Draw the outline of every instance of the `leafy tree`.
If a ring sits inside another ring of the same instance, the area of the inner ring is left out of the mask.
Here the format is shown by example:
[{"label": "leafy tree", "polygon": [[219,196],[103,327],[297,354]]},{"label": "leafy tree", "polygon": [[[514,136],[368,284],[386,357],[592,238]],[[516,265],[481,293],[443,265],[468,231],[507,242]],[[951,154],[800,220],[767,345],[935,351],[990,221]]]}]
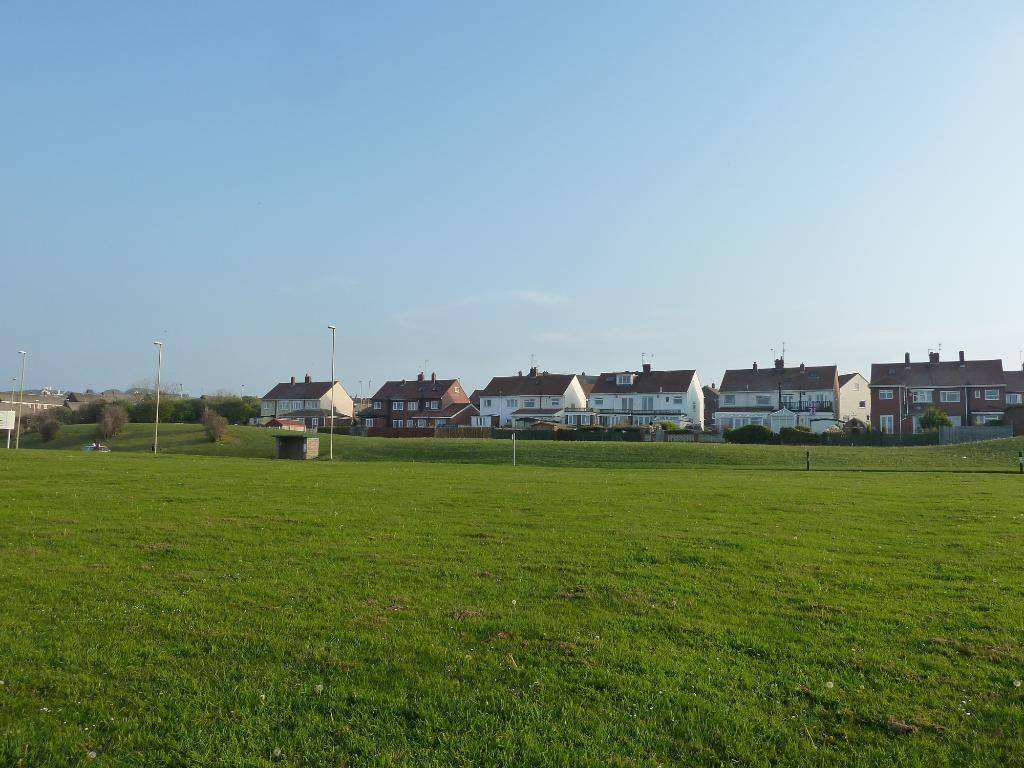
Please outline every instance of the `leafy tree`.
[{"label": "leafy tree", "polygon": [[933,406],[926,409],[919,418],[919,424],[922,430],[927,431],[935,431],[944,426],[951,426],[952,422],[946,413]]},{"label": "leafy tree", "polygon": [[42,442],[47,443],[53,441],[59,434],[62,428],[62,424],[57,415],[45,410],[34,419],[36,428],[40,435]]},{"label": "leafy tree", "polygon": [[210,407],[233,424],[247,424],[250,418],[258,417],[260,413],[260,402],[258,398],[248,396],[243,398],[234,397],[210,398],[208,402]]}]

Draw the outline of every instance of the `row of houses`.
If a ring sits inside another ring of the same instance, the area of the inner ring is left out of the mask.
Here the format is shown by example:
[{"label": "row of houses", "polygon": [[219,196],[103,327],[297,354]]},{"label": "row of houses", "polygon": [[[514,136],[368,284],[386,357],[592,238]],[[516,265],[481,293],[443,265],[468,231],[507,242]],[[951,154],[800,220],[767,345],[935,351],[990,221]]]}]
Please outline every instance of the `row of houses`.
[{"label": "row of houses", "polygon": [[870,379],[859,373],[841,373],[836,365],[787,366],[781,357],[770,366],[727,370],[719,386],[702,384],[694,369],[654,370],[647,362],[638,370],[610,371],[596,375],[544,372],[535,367],[515,375],[493,377],[484,388],[468,394],[457,378],[439,378],[434,374],[385,382],[360,409],[340,382],[314,382],[311,377],[278,384],[262,398],[260,424],[289,429],[309,429],[328,425],[347,426],[358,420],[371,429],[403,430],[458,426],[530,428],[640,425],[670,422],[681,428],[724,430],[755,424],[777,431],[798,426],[816,433],[838,428],[861,430],[869,428],[896,434],[920,432],[919,418],[929,406],[945,411],[954,425],[981,425],[1004,418],[1005,408],[1024,404],[1024,370],[1005,371],[1001,360],[966,360],[963,351],[956,361],[940,361],[938,353],[930,352],[927,362],[912,362],[908,353],[902,363],[873,364]]}]

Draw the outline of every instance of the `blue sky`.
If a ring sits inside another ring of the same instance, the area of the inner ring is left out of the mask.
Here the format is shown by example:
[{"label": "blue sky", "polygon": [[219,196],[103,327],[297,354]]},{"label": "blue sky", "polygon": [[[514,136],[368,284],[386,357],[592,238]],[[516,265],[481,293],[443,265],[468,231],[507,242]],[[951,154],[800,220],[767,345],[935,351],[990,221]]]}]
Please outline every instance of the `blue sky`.
[{"label": "blue sky", "polygon": [[292,374],[329,374],[329,322],[339,325],[338,375],[354,394],[370,381],[413,376],[422,365],[473,387],[528,366],[532,354],[546,370],[593,372],[639,366],[641,353],[653,354],[656,368],[697,368],[705,382],[787,346],[787,360],[866,371],[872,361],[923,357],[931,346],[1020,364],[1024,225],[1024,6],[1019,3],[735,4],[730,3],[302,4],[259,3],[101,4],[23,2],[0,8],[0,250],[6,310],[0,329],[0,376],[17,374],[17,349],[30,350],[28,386],[125,386],[152,377],[154,338],[166,341],[165,378],[191,391],[262,390]]}]

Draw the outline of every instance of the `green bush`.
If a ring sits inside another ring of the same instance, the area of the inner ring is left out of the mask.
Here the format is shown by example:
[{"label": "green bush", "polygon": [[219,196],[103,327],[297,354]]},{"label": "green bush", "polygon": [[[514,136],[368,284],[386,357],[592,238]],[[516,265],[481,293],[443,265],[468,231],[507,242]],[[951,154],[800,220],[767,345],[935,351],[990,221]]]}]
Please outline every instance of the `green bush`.
[{"label": "green bush", "polygon": [[767,427],[760,425],[751,424],[724,432],[724,438],[727,442],[745,444],[766,444],[772,442],[774,437],[772,431]]},{"label": "green bush", "polygon": [[817,445],[821,444],[821,437],[810,432],[810,428],[799,426],[792,428],[788,427],[780,429],[779,438],[781,443],[788,445]]},{"label": "green bush", "polygon": [[662,430],[667,431],[679,431],[680,427],[675,422],[669,421],[662,421],[658,423],[658,424]]}]

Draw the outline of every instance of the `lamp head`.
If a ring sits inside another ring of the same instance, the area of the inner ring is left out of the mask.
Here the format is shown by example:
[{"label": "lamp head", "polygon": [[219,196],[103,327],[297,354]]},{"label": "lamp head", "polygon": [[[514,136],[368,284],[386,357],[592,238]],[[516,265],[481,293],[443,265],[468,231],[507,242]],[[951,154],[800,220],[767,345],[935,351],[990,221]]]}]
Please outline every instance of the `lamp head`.
[{"label": "lamp head", "polygon": [[153,341],[153,344],[157,346],[163,346],[163,342],[159,341]]},{"label": "lamp head", "polygon": [[327,325],[328,329],[333,330],[331,331],[336,330],[336,326],[332,325]]}]

